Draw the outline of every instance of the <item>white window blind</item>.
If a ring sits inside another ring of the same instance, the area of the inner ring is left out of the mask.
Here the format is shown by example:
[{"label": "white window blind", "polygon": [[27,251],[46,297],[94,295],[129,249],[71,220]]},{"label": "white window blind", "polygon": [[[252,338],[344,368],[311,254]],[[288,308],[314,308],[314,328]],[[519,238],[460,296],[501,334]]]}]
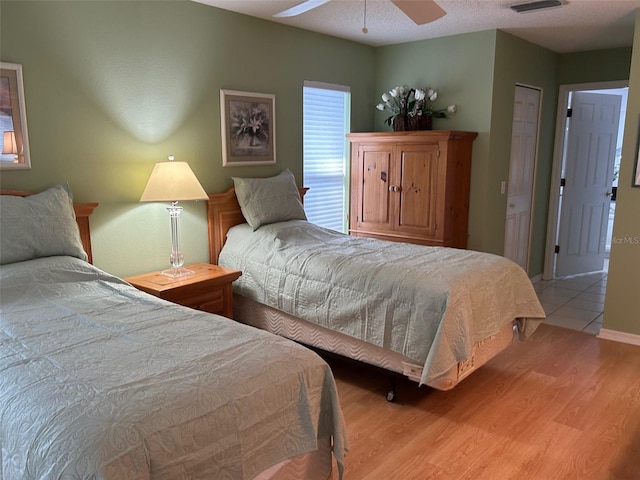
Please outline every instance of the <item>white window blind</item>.
[{"label": "white window blind", "polygon": [[348,170],[349,147],[345,135],[349,132],[350,118],[350,92],[348,87],[305,82],[303,93],[303,166],[304,186],[310,187],[304,199],[305,212],[310,222],[335,230],[346,233],[348,222],[347,216],[348,208]]}]

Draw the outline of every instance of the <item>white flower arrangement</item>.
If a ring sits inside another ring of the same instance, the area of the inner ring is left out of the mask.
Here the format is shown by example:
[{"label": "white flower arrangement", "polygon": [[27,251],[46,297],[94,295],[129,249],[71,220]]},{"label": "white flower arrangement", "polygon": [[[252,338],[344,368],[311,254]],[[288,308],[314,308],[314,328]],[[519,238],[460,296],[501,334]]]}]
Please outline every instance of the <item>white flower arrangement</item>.
[{"label": "white flower arrangement", "polygon": [[387,111],[391,114],[385,121],[388,125],[392,124],[394,119],[398,116],[405,116],[412,117],[424,115],[428,115],[438,118],[447,118],[447,114],[455,114],[457,110],[456,105],[449,105],[448,107],[439,109],[434,108],[433,103],[438,99],[438,93],[435,89],[428,87],[422,89],[409,87],[405,85],[396,87],[389,91],[382,94],[382,99],[383,103],[379,103],[376,108],[381,111]]}]

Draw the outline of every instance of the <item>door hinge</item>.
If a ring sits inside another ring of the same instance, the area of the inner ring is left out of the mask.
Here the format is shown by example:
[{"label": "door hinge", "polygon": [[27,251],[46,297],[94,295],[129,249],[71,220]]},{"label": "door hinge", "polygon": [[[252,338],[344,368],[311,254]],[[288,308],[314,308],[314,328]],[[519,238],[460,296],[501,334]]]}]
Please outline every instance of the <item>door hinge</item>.
[{"label": "door hinge", "polygon": [[573,117],[572,116],[572,108],[568,108],[567,111],[567,118]]},{"label": "door hinge", "polygon": [[565,187],[566,183],[566,179],[565,178],[561,178],[560,183],[560,187]]},{"label": "door hinge", "polygon": [[559,245],[555,245],[554,253],[558,254],[560,251],[560,247]]}]

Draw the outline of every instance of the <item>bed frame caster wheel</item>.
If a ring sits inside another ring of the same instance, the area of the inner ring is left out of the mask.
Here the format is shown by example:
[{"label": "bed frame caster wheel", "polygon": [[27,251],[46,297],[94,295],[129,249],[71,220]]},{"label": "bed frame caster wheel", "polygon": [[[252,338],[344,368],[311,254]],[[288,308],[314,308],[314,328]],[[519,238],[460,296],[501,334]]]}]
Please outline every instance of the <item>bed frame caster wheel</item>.
[{"label": "bed frame caster wheel", "polygon": [[393,402],[395,399],[396,395],[396,391],[394,390],[390,390],[386,395],[386,400],[389,402]]}]

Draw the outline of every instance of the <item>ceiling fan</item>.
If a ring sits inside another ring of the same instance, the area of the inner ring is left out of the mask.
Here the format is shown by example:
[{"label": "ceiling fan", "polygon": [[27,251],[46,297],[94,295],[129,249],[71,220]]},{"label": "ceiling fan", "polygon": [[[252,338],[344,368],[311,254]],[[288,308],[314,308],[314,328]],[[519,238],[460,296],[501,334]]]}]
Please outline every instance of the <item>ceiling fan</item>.
[{"label": "ceiling fan", "polygon": [[[435,21],[445,15],[446,11],[441,8],[434,0],[390,0],[395,5],[412,20],[418,25],[421,25]],[[296,16],[323,5],[332,0],[305,0],[300,3],[290,8],[273,15],[275,17],[287,17]]]}]

